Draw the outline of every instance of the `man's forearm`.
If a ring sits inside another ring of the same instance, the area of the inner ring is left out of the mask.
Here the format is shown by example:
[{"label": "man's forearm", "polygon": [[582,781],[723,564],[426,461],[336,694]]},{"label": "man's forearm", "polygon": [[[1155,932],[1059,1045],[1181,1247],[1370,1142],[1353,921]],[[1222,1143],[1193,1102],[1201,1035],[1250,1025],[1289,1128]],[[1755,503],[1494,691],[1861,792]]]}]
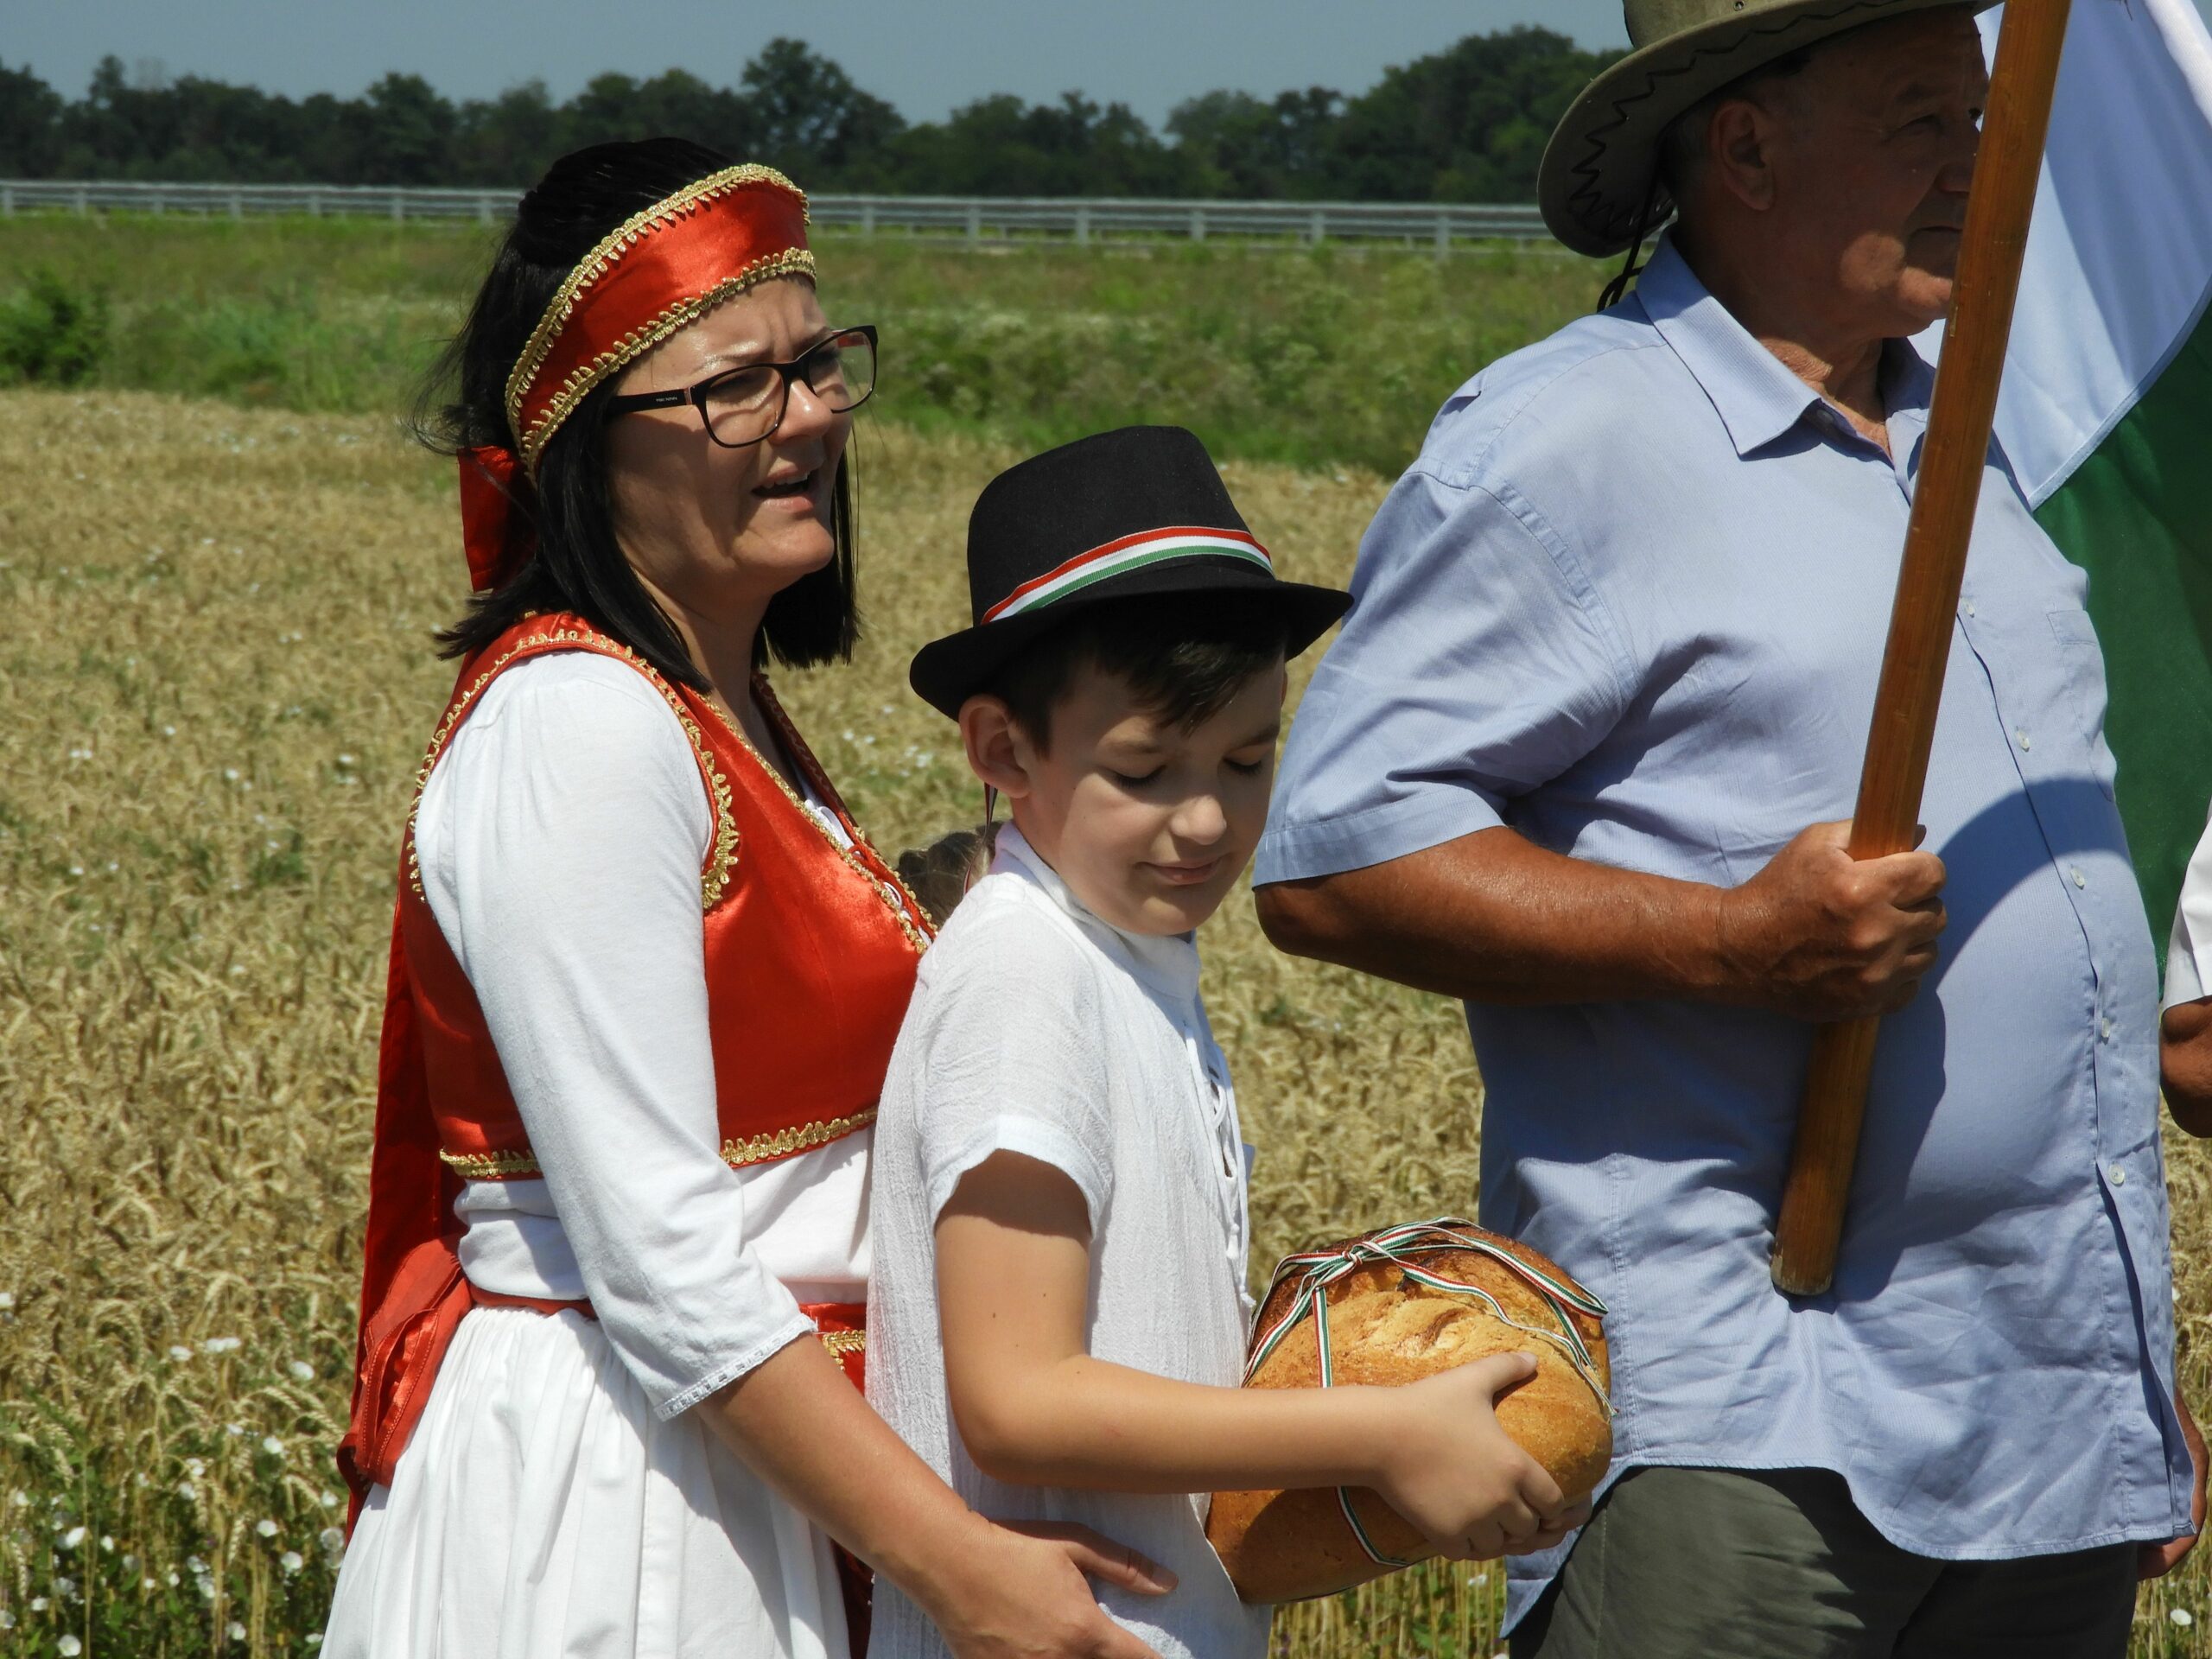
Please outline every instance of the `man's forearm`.
[{"label": "man's forearm", "polygon": [[1849,824],[1833,822],[1808,826],[1743,885],[1727,889],[1611,868],[1541,849],[1508,828],[1493,828],[1367,869],[1261,888],[1256,899],[1262,924],[1277,946],[1471,1001],[1522,1005],[1641,999],[1684,999],[1755,1007],[1810,1020],[1840,1020],[1896,1011],[1934,965],[1943,925],[1942,861],[1917,849],[1857,861],[1848,853]]},{"label": "man's forearm", "polygon": [[1263,928],[1276,946],[1466,1001],[1525,1004],[1659,997],[1724,996],[1735,972],[1728,955],[1723,889],[1619,869],[1548,852],[1507,829],[1492,829],[1390,862],[1322,879],[1262,887],[1255,895]]}]

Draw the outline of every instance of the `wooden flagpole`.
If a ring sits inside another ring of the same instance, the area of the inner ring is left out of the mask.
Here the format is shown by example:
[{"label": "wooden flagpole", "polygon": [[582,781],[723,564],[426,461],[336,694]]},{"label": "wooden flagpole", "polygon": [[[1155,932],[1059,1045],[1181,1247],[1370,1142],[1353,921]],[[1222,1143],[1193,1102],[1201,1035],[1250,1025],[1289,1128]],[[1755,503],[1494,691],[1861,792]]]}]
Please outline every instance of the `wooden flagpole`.
[{"label": "wooden flagpole", "polygon": [[[1873,858],[1909,849],[1916,832],[1968,544],[1976,511],[2070,3],[2069,0],[2010,0],[2005,11],[1933,397],[1849,845],[1853,858]],[[1856,1157],[1879,1017],[1822,1026],[1815,1035],[1770,1262],[1776,1287],[1794,1296],[1820,1294],[1831,1284]]]}]

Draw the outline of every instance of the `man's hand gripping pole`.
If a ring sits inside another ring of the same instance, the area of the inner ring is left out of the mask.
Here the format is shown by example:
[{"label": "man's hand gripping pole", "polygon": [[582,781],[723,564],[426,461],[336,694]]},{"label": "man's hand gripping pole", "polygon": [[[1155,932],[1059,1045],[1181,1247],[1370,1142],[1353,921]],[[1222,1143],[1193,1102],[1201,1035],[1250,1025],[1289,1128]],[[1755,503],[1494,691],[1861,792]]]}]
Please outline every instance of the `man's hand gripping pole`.
[{"label": "man's hand gripping pole", "polygon": [[[2009,0],[2004,16],[1935,390],[1854,817],[1849,851],[1862,860],[1904,851],[1913,844],[1965,563],[1981,483],[2069,8],[2069,0]],[[1816,1033],[1774,1241],[1770,1268],[1777,1288],[1793,1295],[1818,1294],[1831,1284],[1856,1155],[1879,1020],[1872,1017],[1821,1027]]]}]

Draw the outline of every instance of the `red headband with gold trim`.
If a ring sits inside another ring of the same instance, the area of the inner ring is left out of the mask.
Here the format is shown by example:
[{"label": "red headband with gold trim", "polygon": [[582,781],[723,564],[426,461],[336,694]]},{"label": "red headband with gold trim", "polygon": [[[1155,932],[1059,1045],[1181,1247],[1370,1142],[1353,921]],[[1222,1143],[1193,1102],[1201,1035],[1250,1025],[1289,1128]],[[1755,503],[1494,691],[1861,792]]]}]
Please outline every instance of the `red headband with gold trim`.
[{"label": "red headband with gold trim", "polygon": [[515,449],[477,448],[461,456],[464,531],[474,585],[480,590],[502,582],[527,556],[505,512],[514,467],[534,478],[544,448],[557,429],[593,390],[715,306],[772,276],[815,273],[806,241],[807,198],[787,177],[765,165],[744,164],[720,170],[630,218],[600,242],[572,270],[551,301],[509,376],[504,400]]},{"label": "red headband with gold trim", "polygon": [[771,168],[750,163],[719,171],[632,217],[608,235],[582,260],[556,292],[509,377],[505,402],[523,467],[533,475],[544,445],[563,420],[594,388],[714,306],[771,277],[815,271],[806,240],[807,199],[791,181]]}]

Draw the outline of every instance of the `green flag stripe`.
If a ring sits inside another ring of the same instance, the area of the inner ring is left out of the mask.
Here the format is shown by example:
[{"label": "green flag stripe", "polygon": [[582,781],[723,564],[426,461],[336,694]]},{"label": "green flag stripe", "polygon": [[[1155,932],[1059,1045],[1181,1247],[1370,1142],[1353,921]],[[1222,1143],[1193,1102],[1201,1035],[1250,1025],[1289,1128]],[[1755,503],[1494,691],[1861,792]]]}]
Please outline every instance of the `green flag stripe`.
[{"label": "green flag stripe", "polygon": [[2088,607],[2103,648],[2110,696],[2107,736],[2118,764],[2116,791],[2155,939],[2162,954],[2188,858],[2205,829],[2208,798],[2212,798],[2212,314],[2208,314],[2142,400],[2037,512],[2037,518],[2063,552],[2089,573]]}]

